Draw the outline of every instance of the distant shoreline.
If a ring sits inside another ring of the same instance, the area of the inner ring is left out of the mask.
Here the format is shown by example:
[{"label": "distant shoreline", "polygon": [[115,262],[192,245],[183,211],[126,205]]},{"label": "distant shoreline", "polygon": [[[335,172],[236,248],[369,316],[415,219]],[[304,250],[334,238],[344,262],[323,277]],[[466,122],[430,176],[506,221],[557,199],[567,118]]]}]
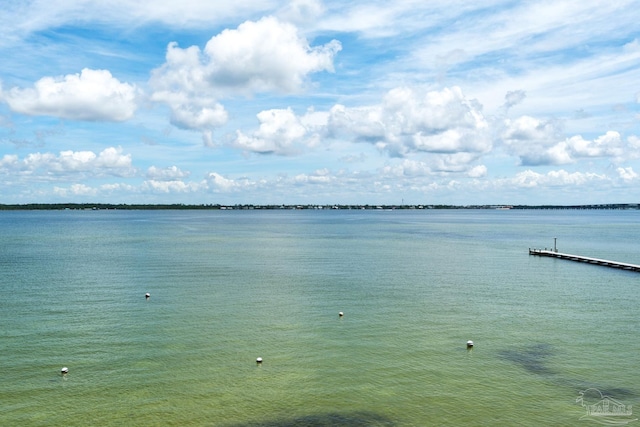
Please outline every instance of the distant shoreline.
[{"label": "distant shoreline", "polygon": [[519,210],[640,210],[640,204],[598,204],[576,205],[441,205],[415,204],[385,205],[351,204],[347,205],[337,204],[324,205],[312,204],[303,205],[297,204],[266,205],[242,204],[231,205],[213,204],[121,204],[95,203],[31,203],[29,204],[0,204],[0,211],[33,210],[396,210],[468,209]]}]

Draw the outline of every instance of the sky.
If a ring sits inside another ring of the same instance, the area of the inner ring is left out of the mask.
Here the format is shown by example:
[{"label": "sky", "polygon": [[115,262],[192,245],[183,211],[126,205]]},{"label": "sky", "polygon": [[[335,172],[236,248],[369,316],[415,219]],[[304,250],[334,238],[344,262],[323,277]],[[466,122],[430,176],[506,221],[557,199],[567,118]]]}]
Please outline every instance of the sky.
[{"label": "sky", "polygon": [[398,0],[394,1],[274,0],[136,0],[3,0],[0,21],[0,204],[33,203],[335,204],[556,205],[640,202],[640,1]]}]

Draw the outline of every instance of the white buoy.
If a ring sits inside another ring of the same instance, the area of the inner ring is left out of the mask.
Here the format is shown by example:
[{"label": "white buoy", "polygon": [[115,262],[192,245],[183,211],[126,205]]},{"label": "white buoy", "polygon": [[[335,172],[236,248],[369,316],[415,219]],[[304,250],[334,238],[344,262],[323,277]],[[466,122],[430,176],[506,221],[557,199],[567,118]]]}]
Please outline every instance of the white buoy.
[{"label": "white buoy", "polygon": [[67,367],[63,367],[61,370],[61,374],[67,374],[69,370],[68,369]]},{"label": "white buoy", "polygon": [[466,344],[467,348],[469,349],[473,347],[474,345],[474,344],[472,340],[468,340]]},{"label": "white buoy", "polygon": [[344,313],[343,312],[339,312],[339,317],[343,317],[344,315]]},{"label": "white buoy", "polygon": [[150,298],[150,293],[146,293],[145,296],[146,299]]},{"label": "white buoy", "polygon": [[256,360],[256,361],[258,364],[262,363],[263,359],[260,357],[259,356]]}]

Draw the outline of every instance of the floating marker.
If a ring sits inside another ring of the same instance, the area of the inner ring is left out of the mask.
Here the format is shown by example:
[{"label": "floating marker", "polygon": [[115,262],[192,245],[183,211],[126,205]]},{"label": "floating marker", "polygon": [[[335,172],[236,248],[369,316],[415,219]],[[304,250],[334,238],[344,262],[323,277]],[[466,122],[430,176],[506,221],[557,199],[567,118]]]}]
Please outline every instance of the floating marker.
[{"label": "floating marker", "polygon": [[146,293],[145,296],[146,299],[149,299],[150,297],[150,293]]},{"label": "floating marker", "polygon": [[344,313],[343,312],[339,312],[339,317],[343,317],[344,315]]},{"label": "floating marker", "polygon": [[67,374],[69,370],[68,369],[67,367],[63,367],[61,370],[61,374]]},{"label": "floating marker", "polygon": [[259,356],[256,360],[256,361],[258,364],[262,363],[263,359],[260,357]]},{"label": "floating marker", "polygon": [[472,340],[468,340],[466,344],[467,348],[469,349],[473,347],[474,345],[474,344]]}]

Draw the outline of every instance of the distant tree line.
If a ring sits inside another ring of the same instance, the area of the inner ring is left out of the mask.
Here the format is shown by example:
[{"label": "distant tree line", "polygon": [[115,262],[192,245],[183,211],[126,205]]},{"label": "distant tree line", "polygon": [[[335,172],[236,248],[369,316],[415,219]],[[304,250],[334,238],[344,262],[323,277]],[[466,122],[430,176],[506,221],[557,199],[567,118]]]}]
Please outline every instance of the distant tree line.
[{"label": "distant tree line", "polygon": [[545,209],[554,210],[573,209],[577,210],[586,209],[640,209],[640,204],[598,204],[576,205],[441,205],[427,205],[343,205],[339,204],[325,205],[310,204],[306,205],[264,205],[242,204],[231,205],[211,204],[118,204],[96,203],[30,203],[28,204],[0,204],[0,210],[138,210],[252,210],[256,209],[271,210],[293,209],[298,210],[340,209],[379,210],[408,209],[530,209]]}]

